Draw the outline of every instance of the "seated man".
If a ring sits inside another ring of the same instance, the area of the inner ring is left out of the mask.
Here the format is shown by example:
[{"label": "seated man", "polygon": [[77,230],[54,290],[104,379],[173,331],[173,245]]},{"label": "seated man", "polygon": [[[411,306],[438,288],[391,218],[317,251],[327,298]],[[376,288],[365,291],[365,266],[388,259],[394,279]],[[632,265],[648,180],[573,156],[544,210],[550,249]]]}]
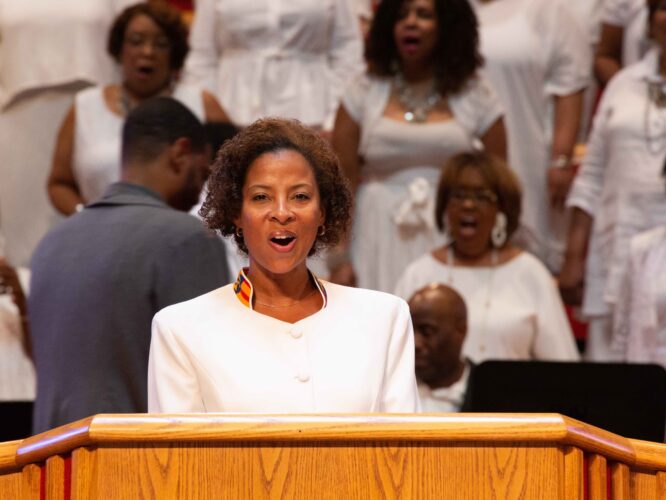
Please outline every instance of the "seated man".
[{"label": "seated man", "polygon": [[28,309],[38,380],[33,429],[38,432],[97,413],[145,412],[147,408],[147,374],[152,316],[162,308],[197,296],[229,283],[224,245],[219,238],[205,229],[200,220],[186,213],[196,203],[208,173],[209,152],[203,126],[187,108],[171,98],[156,98],[141,104],[130,113],[124,125],[122,137],[122,181],[111,185],[103,196],[47,234],[34,253]]},{"label": "seated man", "polygon": [[415,347],[415,368],[423,412],[458,412],[464,402],[468,380],[472,366],[471,361],[461,359],[461,351],[467,329],[467,311],[465,303],[459,294],[451,288],[440,284],[431,284],[415,292],[409,301],[409,305],[414,329]]}]

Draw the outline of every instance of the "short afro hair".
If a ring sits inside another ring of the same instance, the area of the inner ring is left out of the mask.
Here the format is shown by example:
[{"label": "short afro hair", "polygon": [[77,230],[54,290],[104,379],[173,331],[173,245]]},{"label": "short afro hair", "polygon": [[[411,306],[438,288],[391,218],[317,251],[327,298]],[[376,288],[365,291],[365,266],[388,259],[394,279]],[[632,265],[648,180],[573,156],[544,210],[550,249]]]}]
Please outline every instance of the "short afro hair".
[{"label": "short afro hair", "polygon": [[436,222],[440,231],[444,231],[445,227],[444,220],[444,215],[451,197],[451,192],[457,187],[459,176],[464,169],[471,168],[480,172],[492,191],[497,195],[497,208],[507,216],[507,236],[509,237],[515,232],[519,225],[521,211],[522,191],[520,183],[516,175],[506,163],[498,157],[484,151],[458,153],[450,158],[443,167],[437,191],[435,214]]},{"label": "short afro hair", "polygon": [[187,28],[177,10],[167,4],[154,1],[150,1],[131,6],[123,10],[114,21],[109,34],[107,45],[107,52],[114,60],[119,61],[122,51],[127,27],[133,18],[139,15],[145,15],[154,21],[164,32],[170,44],[170,67],[172,71],[178,71],[183,67],[184,61],[189,50]]},{"label": "short afro hair", "polygon": [[244,253],[248,252],[243,236],[236,233],[235,221],[241,214],[243,199],[243,188],[249,167],[257,158],[266,153],[273,153],[283,150],[292,150],[302,155],[312,168],[319,192],[321,207],[325,217],[323,234],[318,234],[309,255],[315,254],[319,249],[334,246],[344,238],[351,224],[352,198],[349,184],[340,167],[338,159],[329,144],[315,132],[295,120],[267,118],[256,121],[224,144],[217,154],[208,183],[208,194],[199,213],[211,229],[220,231],[223,236],[233,236],[239,249]]}]

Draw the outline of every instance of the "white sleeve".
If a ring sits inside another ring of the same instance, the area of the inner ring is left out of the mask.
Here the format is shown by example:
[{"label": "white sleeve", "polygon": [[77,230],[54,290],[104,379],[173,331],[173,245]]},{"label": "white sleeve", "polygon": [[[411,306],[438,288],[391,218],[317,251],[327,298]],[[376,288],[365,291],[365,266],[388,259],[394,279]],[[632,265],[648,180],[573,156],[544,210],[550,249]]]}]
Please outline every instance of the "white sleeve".
[{"label": "white sleeve", "polygon": [[214,95],[218,97],[217,81],[217,72],[220,56],[220,52],[217,43],[217,18],[215,10],[215,0],[197,0],[193,23],[190,34],[190,51],[186,61],[184,70],[183,83],[197,85],[209,91]]},{"label": "white sleeve", "polygon": [[371,82],[369,78],[365,75],[360,75],[348,84],[342,95],[341,104],[352,119],[361,128],[364,122],[363,118],[365,111],[365,104],[367,103]]},{"label": "white sleeve", "polygon": [[577,207],[594,217],[599,206],[604,183],[605,171],[608,160],[607,150],[609,141],[607,127],[612,114],[615,101],[615,90],[619,74],[611,80],[603,95],[594,119],[592,130],[585,154],[580,168],[576,175],[566,203],[567,207]]},{"label": "white sleeve", "polygon": [[148,412],[157,413],[206,412],[200,393],[198,381],[194,368],[184,349],[159,312],[153,320],[148,369]]},{"label": "white sleeve", "polygon": [[563,96],[571,94],[585,88],[590,83],[592,66],[592,50],[583,30],[578,21],[566,5],[557,5],[553,2],[550,14],[539,13],[544,17],[543,21],[548,23],[546,48],[547,58],[546,92],[551,95]]},{"label": "white sleeve", "polygon": [[476,137],[481,137],[497,120],[503,116],[504,111],[500,101],[494,90],[483,74],[481,73],[471,79],[459,93],[449,98],[449,103],[456,120],[471,134]]},{"label": "white sleeve", "polygon": [[644,0],[604,0],[602,11],[601,21],[606,24],[619,27],[625,27],[630,23],[637,9],[644,8],[646,4]]},{"label": "white sleeve", "polygon": [[359,21],[349,0],[336,0],[333,27],[329,44],[329,64],[331,72],[330,93],[330,101],[328,107],[327,117],[324,123],[324,128],[328,130],[332,129],[342,93],[349,83],[364,71],[363,54],[363,43],[360,28]]},{"label": "white sleeve", "polygon": [[415,351],[413,329],[408,305],[400,299],[393,323],[393,328],[389,342],[387,361],[383,387],[382,412],[395,413],[406,413],[421,412],[421,407],[417,389],[415,374]]},{"label": "white sleeve", "polygon": [[536,267],[530,272],[535,282],[534,299],[537,306],[536,331],[532,348],[534,360],[579,361],[580,357],[565,309],[553,278],[543,265],[535,260]]}]

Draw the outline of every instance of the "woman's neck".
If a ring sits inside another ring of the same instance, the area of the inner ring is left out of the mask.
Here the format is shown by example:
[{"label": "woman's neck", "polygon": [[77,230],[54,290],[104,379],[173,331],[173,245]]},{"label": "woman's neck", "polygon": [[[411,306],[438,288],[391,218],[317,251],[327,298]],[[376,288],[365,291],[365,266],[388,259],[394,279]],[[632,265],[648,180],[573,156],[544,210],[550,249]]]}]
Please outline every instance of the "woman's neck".
[{"label": "woman's neck", "polygon": [[257,263],[251,260],[247,275],[252,284],[254,298],[265,305],[278,306],[288,304],[301,299],[309,295],[315,285],[311,281],[310,276],[305,263],[286,273],[282,274],[273,273],[267,270]]},{"label": "woman's neck", "polygon": [[450,245],[448,254],[453,258],[454,262],[448,262],[452,265],[455,264],[472,267],[492,265],[492,261],[493,247],[489,246],[479,250],[469,250],[458,248],[455,243],[455,242]]},{"label": "woman's neck", "polygon": [[119,87],[120,94],[123,101],[123,107],[131,109],[142,103],[142,102],[155,97],[165,96],[169,96],[172,94],[172,90],[171,86],[168,82],[162,87],[154,93],[149,95],[145,95],[135,92],[123,82]]},{"label": "woman's neck", "polygon": [[402,63],[400,70],[405,81],[412,85],[416,85],[420,83],[426,83],[434,78],[434,69],[430,66],[424,66],[420,64],[410,64]]}]

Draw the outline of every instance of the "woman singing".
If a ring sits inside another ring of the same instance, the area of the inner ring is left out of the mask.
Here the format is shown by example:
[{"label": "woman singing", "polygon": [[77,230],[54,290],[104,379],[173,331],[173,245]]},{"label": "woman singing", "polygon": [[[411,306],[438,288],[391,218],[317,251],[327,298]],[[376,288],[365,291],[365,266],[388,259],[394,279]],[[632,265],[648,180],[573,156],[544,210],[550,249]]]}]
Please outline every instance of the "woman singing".
[{"label": "woman singing", "polygon": [[154,320],[149,367],[149,412],[415,412],[419,406],[414,373],[414,342],[408,307],[403,301],[385,293],[349,288],[318,280],[306,267],[306,258],[322,248],[338,244],[350,224],[351,196],[335,156],[322,138],[295,121],[268,119],[253,123],[222,148],[215,163],[202,213],[209,226],[225,235],[233,235],[239,248],[249,256],[249,267],[240,270],[236,283],[158,312]]}]

